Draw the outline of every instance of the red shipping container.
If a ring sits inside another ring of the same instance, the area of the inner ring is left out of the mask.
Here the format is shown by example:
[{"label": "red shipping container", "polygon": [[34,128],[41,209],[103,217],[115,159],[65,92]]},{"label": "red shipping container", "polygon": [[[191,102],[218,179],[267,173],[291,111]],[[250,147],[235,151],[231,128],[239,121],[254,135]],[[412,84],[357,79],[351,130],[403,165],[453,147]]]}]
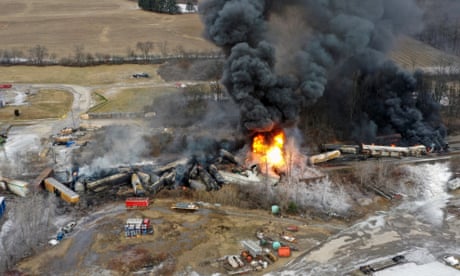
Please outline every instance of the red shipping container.
[{"label": "red shipping container", "polygon": [[290,257],[291,253],[290,247],[284,246],[283,246],[278,249],[278,256],[281,257]]},{"label": "red shipping container", "polygon": [[140,197],[138,198],[127,198],[125,201],[125,205],[127,209],[147,208],[148,208],[149,204],[149,198],[144,197]]},{"label": "red shipping container", "polygon": [[0,84],[0,89],[5,89],[12,88],[12,84]]}]

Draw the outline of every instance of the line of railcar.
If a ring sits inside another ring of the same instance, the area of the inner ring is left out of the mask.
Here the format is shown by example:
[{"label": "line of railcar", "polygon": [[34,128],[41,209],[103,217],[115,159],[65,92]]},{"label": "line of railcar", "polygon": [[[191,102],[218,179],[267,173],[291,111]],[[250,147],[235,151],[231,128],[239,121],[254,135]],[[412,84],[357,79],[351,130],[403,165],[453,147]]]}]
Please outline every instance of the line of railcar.
[{"label": "line of railcar", "polygon": [[54,178],[53,177],[49,177],[44,180],[44,185],[46,190],[50,192],[55,194],[65,201],[73,204],[78,203],[79,199],[80,198],[78,194],[60,182]]}]

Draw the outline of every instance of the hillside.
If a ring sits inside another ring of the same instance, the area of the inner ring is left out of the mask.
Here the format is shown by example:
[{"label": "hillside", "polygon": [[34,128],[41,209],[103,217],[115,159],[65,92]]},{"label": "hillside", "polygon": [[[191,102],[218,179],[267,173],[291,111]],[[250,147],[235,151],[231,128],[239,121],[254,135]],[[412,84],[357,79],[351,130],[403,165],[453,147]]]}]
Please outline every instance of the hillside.
[{"label": "hillside", "polygon": [[390,58],[407,70],[413,71],[415,69],[420,69],[428,71],[438,70],[441,67],[449,67],[460,68],[460,57],[449,54],[434,48],[424,43],[409,37],[405,36],[402,37],[396,42],[395,49],[389,54]]},{"label": "hillside", "polygon": [[[128,52],[142,53],[136,47],[137,42],[151,41],[155,44],[149,54],[173,54],[183,50],[188,51],[201,51],[218,50],[216,46],[202,37],[203,25],[198,14],[174,15],[160,14],[143,11],[137,7],[137,1],[127,0],[101,0],[97,1],[85,0],[78,1],[66,0],[59,1],[55,0],[30,1],[26,0],[1,0],[0,5],[0,36],[2,40],[0,47],[0,55],[6,51],[11,52],[21,52],[20,56],[25,57],[29,56],[29,49],[37,45],[42,45],[48,50],[48,54],[58,59],[75,56],[77,46],[86,54],[99,55],[113,55],[128,56]],[[430,68],[442,66],[460,64],[460,57],[447,54],[426,44],[408,37],[401,37],[394,50],[388,55],[403,67],[409,70],[416,68]]]},{"label": "hillside", "polygon": [[182,49],[190,51],[204,51],[217,48],[202,37],[202,24],[197,14],[177,15],[158,14],[140,10],[137,5],[137,1],[123,0],[82,0],[78,1],[68,0],[52,0],[32,1],[26,0],[1,0],[0,5],[0,36],[2,40],[0,51],[9,50],[21,51],[27,57],[29,49],[39,44],[46,47],[50,55],[56,55],[58,59],[73,56],[77,46],[82,46],[84,53],[128,56],[128,48],[135,51],[137,42],[152,41],[155,46],[151,53],[165,52],[170,54]]}]

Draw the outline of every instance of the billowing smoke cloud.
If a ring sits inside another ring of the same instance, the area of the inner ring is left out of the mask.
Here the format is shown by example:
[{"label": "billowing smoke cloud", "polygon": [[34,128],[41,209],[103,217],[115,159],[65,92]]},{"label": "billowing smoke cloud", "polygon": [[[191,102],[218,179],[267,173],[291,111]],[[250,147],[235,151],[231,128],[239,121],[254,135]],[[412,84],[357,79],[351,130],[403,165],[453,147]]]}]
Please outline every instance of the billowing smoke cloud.
[{"label": "billowing smoke cloud", "polygon": [[268,131],[280,123],[294,121],[297,114],[297,104],[295,100],[292,82],[275,74],[273,67],[275,62],[274,57],[275,52],[273,46],[264,39],[267,27],[266,18],[269,6],[266,0],[242,0],[240,1],[206,1],[201,3],[200,7],[206,27],[206,37],[224,49],[229,55],[228,61],[225,66],[223,82],[233,98],[240,106],[243,126],[248,130]]},{"label": "billowing smoke cloud", "polygon": [[93,141],[87,145],[85,151],[77,152],[73,157],[73,165],[80,170],[80,175],[84,175],[87,177],[100,177],[105,171],[110,172],[111,169],[118,168],[118,166],[128,166],[139,161],[147,158],[150,151],[144,137],[147,134],[143,128],[131,125],[117,125],[104,128],[104,133],[99,133],[94,137]]},{"label": "billowing smoke cloud", "polygon": [[[258,0],[207,0],[201,2],[199,9],[205,24],[205,37],[224,49],[227,59],[222,80],[231,96],[240,107],[241,123],[248,132],[269,131],[276,127],[295,124],[301,110],[320,103],[328,109],[324,112],[340,121],[342,129],[352,129],[347,138],[353,137],[357,140],[366,140],[361,135],[370,139],[376,135],[389,132],[399,132],[407,143],[420,143],[442,146],[446,131],[440,122],[436,105],[430,97],[414,94],[417,88],[416,79],[406,72],[402,71],[386,60],[385,53],[390,50],[395,37],[400,34],[408,34],[420,31],[422,13],[414,0],[352,0],[348,1],[334,0],[290,0],[280,1]],[[358,101],[349,104],[352,97]]]}]

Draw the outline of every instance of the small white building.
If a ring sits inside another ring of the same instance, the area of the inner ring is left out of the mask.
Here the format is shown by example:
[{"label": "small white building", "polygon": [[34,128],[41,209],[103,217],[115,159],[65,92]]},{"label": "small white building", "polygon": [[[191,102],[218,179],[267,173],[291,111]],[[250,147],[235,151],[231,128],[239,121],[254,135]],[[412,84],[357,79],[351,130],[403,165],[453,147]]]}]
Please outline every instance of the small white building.
[{"label": "small white building", "polygon": [[175,5],[178,7],[180,13],[197,13],[198,11],[198,5],[178,4]]}]

